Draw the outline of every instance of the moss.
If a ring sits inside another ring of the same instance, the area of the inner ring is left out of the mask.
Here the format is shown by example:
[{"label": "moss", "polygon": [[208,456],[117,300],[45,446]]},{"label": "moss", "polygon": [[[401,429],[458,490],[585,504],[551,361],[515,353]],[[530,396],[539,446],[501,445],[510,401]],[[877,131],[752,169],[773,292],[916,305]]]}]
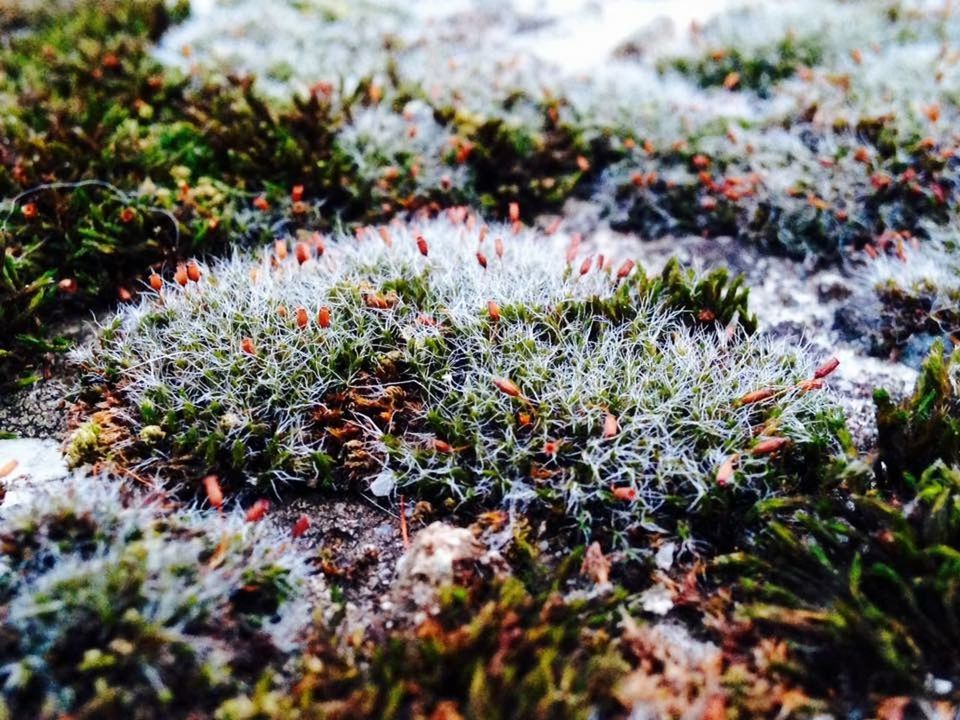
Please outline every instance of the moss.
[{"label": "moss", "polygon": [[952,466],[960,463],[960,402],[957,395],[957,354],[947,354],[941,341],[937,341],[924,362],[913,394],[899,403],[895,402],[885,390],[877,390],[873,396],[877,407],[878,449],[878,470],[881,475],[896,480],[906,477],[917,477],[938,459]]},{"label": "moss", "polygon": [[[126,447],[123,462],[169,463],[189,481],[218,470],[234,482],[294,481],[389,494],[403,489],[468,511],[520,498],[558,526],[610,537],[616,546],[645,553],[645,527],[674,532],[692,506],[705,518],[728,512],[768,489],[801,484],[838,442],[838,423],[809,357],[756,335],[743,281],[719,270],[700,277],[670,261],[661,274],[649,276],[628,260],[615,265],[583,253],[576,238],[547,237],[506,226],[485,226],[462,208],[440,220],[413,226],[398,223],[366,231],[358,238],[330,237],[321,254],[303,241],[291,252],[283,242],[264,252],[258,262],[240,256],[215,268],[197,265],[198,282],[171,283],[123,313],[92,359],[90,377],[110,377],[134,411],[130,435],[157,423],[168,437],[155,446]],[[714,477],[726,463],[732,466],[719,481]]]},{"label": "moss", "polygon": [[101,426],[92,420],[83,424],[74,431],[68,444],[65,455],[70,466],[76,467],[99,458],[101,451]]},{"label": "moss", "polygon": [[[863,117],[856,125],[841,123],[827,129],[804,120],[796,122],[786,131],[775,128],[745,129],[738,141],[739,130],[726,128],[679,140],[675,148],[647,151],[634,150],[610,168],[606,180],[612,223],[618,229],[635,231],[648,238],[680,234],[731,235],[798,259],[814,257],[825,263],[837,262],[853,249],[873,254],[901,252],[905,243],[929,237],[933,228],[949,223],[948,208],[958,189],[957,162],[951,147],[900,129],[894,117]],[[785,188],[783,177],[797,179]]]},{"label": "moss", "polygon": [[745,52],[735,47],[712,50],[699,59],[677,58],[669,63],[670,68],[690,78],[703,88],[722,87],[732,90],[750,91],[762,98],[769,98],[778,83],[795,75],[800,68],[818,65],[823,55],[823,49],[816,37],[797,37],[791,34],[768,46],[758,47]]},{"label": "moss", "polygon": [[952,668],[957,667],[956,587],[960,579],[954,550],[957,540],[952,512],[960,485],[960,472],[937,461],[918,478],[915,495],[872,491],[863,485],[843,488],[820,496],[762,503],[755,509],[761,530],[743,553],[718,559],[717,568],[741,575],[735,583],[738,604],[735,617],[790,640],[797,663],[787,671],[819,694],[839,686],[849,688],[846,700],[863,703],[870,693],[922,692],[927,672],[958,682]]},{"label": "moss", "polygon": [[164,508],[124,491],[114,479],[73,477],[36,491],[25,504],[7,510],[0,524],[0,599],[6,608],[0,624],[3,698],[13,717],[55,718],[67,713],[75,717],[126,718],[184,717],[209,711],[230,694],[252,687],[249,683],[269,667],[279,665],[310,618],[301,600],[306,567],[291,548],[277,549],[278,538],[236,516],[226,518],[190,510]]}]

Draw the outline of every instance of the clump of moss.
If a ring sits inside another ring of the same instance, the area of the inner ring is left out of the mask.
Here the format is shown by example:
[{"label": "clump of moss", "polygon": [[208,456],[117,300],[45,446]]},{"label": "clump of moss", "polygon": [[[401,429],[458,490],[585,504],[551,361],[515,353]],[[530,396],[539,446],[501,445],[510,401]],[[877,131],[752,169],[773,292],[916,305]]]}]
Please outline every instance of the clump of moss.
[{"label": "clump of moss", "polygon": [[898,404],[882,388],[874,392],[874,399],[877,407],[878,451],[878,465],[880,472],[891,478],[898,479],[905,476],[918,476],[938,458],[952,466],[960,462],[960,399],[958,395],[958,362],[960,358],[957,352],[947,355],[941,341],[937,341],[924,362],[913,394]]},{"label": "clump of moss", "polygon": [[950,222],[948,208],[958,189],[957,163],[950,145],[900,130],[892,117],[863,118],[855,126],[839,124],[829,130],[808,121],[794,123],[789,129],[764,128],[743,130],[729,126],[682,141],[670,148],[634,149],[604,173],[598,196],[606,198],[613,226],[653,237],[682,234],[733,235],[799,259],[814,256],[825,262],[837,262],[851,250],[863,250],[873,256],[902,251],[904,243],[931,236],[932,229]]},{"label": "clump of moss", "polygon": [[872,697],[893,692],[930,693],[928,675],[949,681],[948,693],[956,696],[958,656],[957,595],[960,573],[955,550],[960,540],[955,509],[960,501],[955,357],[947,357],[938,342],[925,362],[912,397],[896,404],[884,390],[876,393],[878,436],[876,474],[862,463],[839,462],[816,493],[759,502],[747,520],[742,550],[713,561],[720,576],[733,578],[735,606],[731,619],[752,628],[759,638],[772,634],[789,640],[794,660],[782,670],[819,695],[839,685],[845,689],[841,702],[863,707]]},{"label": "clump of moss", "polygon": [[310,620],[303,597],[306,566],[303,556],[264,527],[244,522],[242,517],[217,515],[194,510],[165,508],[161,503],[128,494],[112,479],[73,477],[33,491],[27,502],[4,510],[0,523],[0,600],[5,608],[0,624],[0,675],[4,679],[1,699],[13,717],[53,717],[150,718],[211,711],[222,699],[244,689],[268,667],[280,667]]},{"label": "clump of moss", "polygon": [[719,271],[700,279],[670,263],[662,275],[649,277],[630,261],[613,263],[585,252],[576,239],[484,225],[462,208],[444,219],[422,224],[386,226],[321,244],[279,242],[255,261],[241,255],[211,268],[194,266],[199,282],[168,283],[110,323],[89,368],[115,382],[125,401],[137,410],[132,436],[144,425],[159,425],[168,439],[146,449],[148,458],[169,455],[199,476],[212,467],[252,481],[345,485],[387,494],[403,488],[457,504],[521,503],[589,533],[610,533],[622,547],[632,545],[645,528],[669,527],[690,510],[767,494],[797,480],[793,470],[834,447],[837,415],[805,351],[743,332],[755,326],[741,281]]},{"label": "clump of moss", "polygon": [[754,513],[760,529],[743,552],[716,560],[719,570],[737,574],[734,593],[738,601],[734,619],[755,625],[761,632],[787,638],[793,650],[793,664],[782,670],[819,694],[839,686],[847,688],[843,702],[863,703],[870,694],[923,693],[927,674],[949,680],[955,689],[960,678],[956,673],[958,639],[956,589],[960,576],[954,549],[959,541],[954,510],[960,490],[960,472],[938,461],[924,470],[911,493],[871,489],[862,482],[870,476],[860,471],[858,481],[816,496],[777,500],[759,504]]},{"label": "clump of moss", "polygon": [[778,83],[793,76],[803,67],[811,67],[820,63],[823,55],[823,49],[816,37],[799,37],[789,34],[769,46],[751,48],[747,53],[736,47],[717,49],[708,52],[698,59],[676,58],[669,63],[670,68],[692,79],[702,88],[723,87],[730,90],[743,90],[753,92],[762,98],[769,98]]}]

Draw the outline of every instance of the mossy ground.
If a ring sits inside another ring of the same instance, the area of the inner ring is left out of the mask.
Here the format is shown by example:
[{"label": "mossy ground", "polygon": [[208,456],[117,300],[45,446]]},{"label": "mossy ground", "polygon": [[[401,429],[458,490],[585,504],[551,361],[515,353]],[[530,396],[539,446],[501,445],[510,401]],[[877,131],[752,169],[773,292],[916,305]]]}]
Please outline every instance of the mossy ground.
[{"label": "mossy ground", "polygon": [[[924,3],[786,3],[721,14],[676,45],[644,33],[580,76],[536,50],[542,27],[514,8],[401,8],[392,3],[277,3],[268,25],[257,3],[189,7],[155,0],[81,0],[71,4],[20,2],[0,9],[0,248],[0,385],[41,382],[70,343],[52,328],[94,308],[104,320],[94,349],[81,353],[66,454],[84,473],[0,511],[0,713],[11,717],[456,718],[897,716],[896,712],[946,713],[960,701],[957,644],[958,361],[948,346],[958,336],[956,234],[956,14]],[[835,301],[848,311],[875,293],[871,352],[897,360],[932,346],[909,398],[876,390],[876,440],[851,441],[832,359],[837,333],[800,344],[781,325],[756,321],[743,279],[723,269],[693,272],[674,259],[659,273],[629,261],[624,235],[575,233],[595,226],[575,212],[586,204],[603,224],[648,240],[695,234],[797,259],[797,272],[833,266],[848,294]],[[434,585],[425,575],[398,579],[381,604],[357,591],[383,548],[422,543],[434,519],[459,524],[439,533],[464,547]],[[321,532],[316,497],[388,511],[360,527],[392,533],[388,543]],[[0,483],[18,472],[0,457]]]}]

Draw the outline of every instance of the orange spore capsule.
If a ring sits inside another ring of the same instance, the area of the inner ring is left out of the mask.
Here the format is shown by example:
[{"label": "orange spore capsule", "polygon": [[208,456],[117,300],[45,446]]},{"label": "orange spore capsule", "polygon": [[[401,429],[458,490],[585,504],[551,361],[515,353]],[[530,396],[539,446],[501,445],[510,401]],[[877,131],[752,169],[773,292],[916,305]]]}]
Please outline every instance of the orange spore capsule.
[{"label": "orange spore capsule", "polygon": [[245,516],[246,522],[257,522],[263,519],[269,510],[270,504],[268,500],[264,499],[258,499],[248,510]]},{"label": "orange spore capsule", "polygon": [[306,309],[302,307],[298,307],[295,312],[297,325],[301,329],[305,329],[307,326],[309,321],[308,316]]},{"label": "orange spore capsule", "polygon": [[331,312],[329,307],[324,306],[319,309],[317,316],[317,322],[321,328],[329,328],[331,321]]},{"label": "orange spore capsule", "polygon": [[520,218],[520,208],[519,203],[515,202],[510,202],[508,208],[508,214],[509,220],[513,223],[519,222]]},{"label": "orange spore capsule", "polygon": [[295,256],[297,260],[298,264],[302,265],[310,259],[310,250],[309,246],[306,242],[300,241],[294,245]]},{"label": "orange spore capsule", "polygon": [[814,379],[821,379],[829,375],[836,370],[840,363],[839,359],[835,357],[832,357],[815,370],[814,375]]},{"label": "orange spore capsule", "polygon": [[628,259],[621,265],[617,272],[617,278],[624,278],[628,276],[633,269],[635,265],[634,261]]},{"label": "orange spore capsule", "polygon": [[182,287],[186,286],[189,280],[186,268],[183,265],[179,265],[174,275],[174,279],[176,283]]},{"label": "orange spore capsule", "polygon": [[218,511],[222,509],[224,498],[218,479],[216,475],[210,474],[203,479],[203,483],[208,500],[212,506],[216,508]]},{"label": "orange spore capsule", "polygon": [[579,271],[579,274],[582,276],[588,273],[591,267],[592,263],[592,256],[589,256],[582,261]]},{"label": "orange spore capsule", "polygon": [[190,281],[197,282],[200,280],[202,274],[199,265],[194,261],[190,261],[186,267],[187,276]]},{"label": "orange spore capsule", "polygon": [[292,534],[294,538],[299,538],[307,532],[311,524],[310,518],[305,514],[301,514],[294,524],[292,530]]},{"label": "orange spore capsule", "polygon": [[739,460],[739,454],[734,454],[727,458],[717,471],[715,478],[718,486],[723,487],[729,484],[733,478],[736,465]]},{"label": "orange spore capsule", "polygon": [[438,438],[434,438],[432,442],[433,447],[437,452],[444,453],[453,453],[453,448],[450,444],[445,441]]},{"label": "orange spore capsule", "polygon": [[615,499],[627,502],[634,501],[637,496],[637,491],[631,487],[611,487],[611,491]]},{"label": "orange spore capsule", "polygon": [[285,260],[288,255],[288,249],[287,244],[285,240],[276,240],[274,244],[274,248],[276,257],[280,260]]},{"label": "orange spore capsule", "polygon": [[620,429],[618,419],[612,413],[606,413],[604,419],[603,432],[602,436],[607,439],[615,437],[619,433]]},{"label": "orange spore capsule", "polygon": [[494,243],[495,253],[498,258],[502,258],[504,253],[504,244],[502,238],[497,237]]},{"label": "orange spore capsule", "polygon": [[149,277],[149,284],[152,289],[157,292],[161,290],[163,286],[163,282],[161,277],[156,273],[152,273]]},{"label": "orange spore capsule", "polygon": [[509,379],[495,377],[492,381],[496,388],[505,394],[511,397],[521,397],[521,392],[518,386]]},{"label": "orange spore capsule", "polygon": [[478,251],[476,254],[476,257],[479,264],[486,270],[488,263],[487,259],[484,253]]},{"label": "orange spore capsule", "polygon": [[498,305],[495,301],[491,300],[487,303],[488,316],[495,322],[498,322],[500,319],[500,310]]},{"label": "orange spore capsule", "polygon": [[298,202],[302,200],[304,192],[304,187],[301,183],[292,187],[291,194],[291,198],[294,202]]},{"label": "orange spore capsule", "polygon": [[256,355],[256,349],[252,339],[248,337],[242,339],[241,344],[241,350],[246,354],[254,356]]},{"label": "orange spore capsule", "polygon": [[760,456],[773,454],[779,451],[786,446],[789,442],[788,438],[776,437],[760,441],[753,449],[751,453],[755,456]]},{"label": "orange spore capsule", "polygon": [[770,398],[775,394],[775,390],[772,388],[766,388],[748,393],[741,397],[737,402],[738,405],[748,405],[763,401]]},{"label": "orange spore capsule", "polygon": [[426,239],[422,236],[417,236],[416,241],[418,249],[421,254],[426,257],[428,254],[428,247]]}]

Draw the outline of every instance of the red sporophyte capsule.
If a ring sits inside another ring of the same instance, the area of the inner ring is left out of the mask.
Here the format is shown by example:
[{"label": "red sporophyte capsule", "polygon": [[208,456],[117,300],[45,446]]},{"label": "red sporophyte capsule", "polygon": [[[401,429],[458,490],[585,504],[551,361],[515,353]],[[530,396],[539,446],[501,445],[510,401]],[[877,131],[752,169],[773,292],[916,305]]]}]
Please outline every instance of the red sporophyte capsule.
[{"label": "red sporophyte capsule", "polygon": [[120,286],[122,287],[118,287],[117,292],[118,299],[123,302],[129,302],[133,297],[131,292],[127,288]]},{"label": "red sporophyte capsule", "polygon": [[305,329],[307,326],[309,321],[307,312],[305,308],[299,307],[296,311],[296,320],[297,324],[300,329]]},{"label": "red sporophyte capsule", "polygon": [[495,377],[492,381],[495,386],[503,393],[511,397],[521,397],[521,392],[517,385],[510,380],[505,378],[499,378]]},{"label": "red sporophyte capsule", "polygon": [[741,77],[739,72],[733,71],[726,75],[722,84],[723,88],[727,90],[731,90],[735,88],[739,85]]},{"label": "red sporophyte capsule", "polygon": [[218,510],[222,509],[224,498],[217,476],[212,474],[207,476],[203,479],[203,483],[208,500],[212,506]]},{"label": "red sporophyte capsule", "polygon": [[491,300],[487,302],[487,308],[490,319],[497,323],[500,319],[500,309],[498,305],[495,301]]},{"label": "red sporophyte capsule", "polygon": [[270,504],[268,500],[264,499],[258,499],[248,510],[245,517],[247,522],[257,522],[263,519],[269,510]]},{"label": "red sporophyte capsule", "polygon": [[636,489],[631,487],[618,487],[614,486],[610,488],[615,499],[628,502],[636,500],[637,494]]},{"label": "red sporophyte capsule", "polygon": [[479,264],[485,269],[487,268],[488,262],[486,257],[481,251],[476,252],[476,257]]},{"label": "red sporophyte capsule", "polygon": [[387,247],[392,247],[392,237],[389,230],[386,226],[381,226],[378,228],[378,232],[382,240]]},{"label": "red sporophyte capsule", "polygon": [[717,208],[717,199],[711,196],[706,196],[700,199],[700,204],[701,208],[707,211],[711,211]]},{"label": "red sporophyte capsule", "polygon": [[718,486],[723,487],[730,483],[733,478],[736,465],[739,460],[739,454],[734,454],[727,458],[717,471],[715,478]]},{"label": "red sporophyte capsule", "polygon": [[259,195],[253,200],[253,204],[255,208],[261,211],[267,211],[270,207],[269,203],[264,195]]},{"label": "red sporophyte capsule", "polygon": [[149,284],[152,289],[157,292],[161,290],[163,286],[163,282],[161,277],[154,271],[149,277]]},{"label": "red sporophyte capsule", "polygon": [[604,418],[603,431],[603,437],[607,439],[615,437],[619,432],[620,429],[618,420],[612,413],[606,413]]},{"label": "red sporophyte capsule", "polygon": [[710,164],[710,159],[706,155],[698,154],[693,157],[691,162],[696,169],[701,170],[707,168]]},{"label": "red sporophyte capsule", "polygon": [[298,264],[303,265],[310,257],[310,249],[307,243],[300,241],[295,244],[294,248],[295,254]]},{"label": "red sporophyte capsule", "polygon": [[870,162],[870,154],[866,147],[860,146],[855,151],[853,156],[856,161],[863,164],[866,164]]},{"label": "red sporophyte capsule", "polygon": [[426,256],[428,255],[428,247],[426,239],[422,236],[417,236],[416,241],[417,246],[421,255]]},{"label": "red sporophyte capsule", "polygon": [[65,278],[59,281],[58,286],[60,290],[68,294],[72,294],[76,293],[78,286],[77,281],[73,278]]},{"label": "red sporophyte capsule", "polygon": [[589,161],[585,156],[580,155],[576,157],[576,162],[578,169],[582,172],[588,172],[591,166]]},{"label": "red sporophyte capsule", "polygon": [[331,321],[331,312],[329,307],[324,306],[319,309],[317,316],[317,322],[321,328],[329,328]]},{"label": "red sporophyte capsule", "polygon": [[761,441],[753,448],[752,453],[755,456],[769,455],[777,452],[787,445],[789,441],[788,438],[777,437],[775,438],[769,438]]},{"label": "red sporophyte capsule", "polygon": [[560,446],[560,442],[556,441],[551,441],[549,440],[544,443],[543,449],[543,453],[547,455],[554,456],[558,453]]},{"label": "red sporophyte capsule", "polygon": [[572,264],[576,257],[580,249],[581,241],[581,236],[578,234],[574,234],[568,247],[566,252],[565,259],[568,265]]},{"label": "red sporophyte capsule", "polygon": [[510,202],[508,208],[508,214],[509,220],[513,223],[519,222],[520,218],[520,208],[519,203],[515,202]]},{"label": "red sporophyte capsule", "polygon": [[325,245],[323,237],[320,233],[315,232],[311,236],[311,240],[313,248],[317,255],[317,257],[321,257],[325,251]]},{"label": "red sporophyte capsule", "polygon": [[135,211],[129,207],[125,207],[120,213],[119,219],[124,223],[129,223],[133,221],[135,217]]},{"label": "red sporophyte capsule", "polygon": [[254,356],[256,355],[256,349],[253,340],[248,337],[244,337],[241,342],[241,350],[246,354]]},{"label": "red sporophyte capsule", "polygon": [[199,265],[195,261],[191,261],[187,264],[186,269],[188,279],[194,282],[198,282],[200,279],[202,274]]},{"label": "red sporophyte capsule", "polygon": [[287,244],[285,240],[276,240],[274,244],[274,248],[276,257],[281,261],[286,259],[288,255],[288,249]]},{"label": "red sporophyte capsule", "polygon": [[35,203],[25,203],[21,208],[21,212],[23,216],[27,219],[34,219],[37,215],[37,207]]},{"label": "red sporophyte capsule", "polygon": [[277,311],[280,318],[284,319],[286,318],[288,313],[287,309],[285,305],[280,305]]},{"label": "red sporophyte capsule", "polygon": [[634,261],[628,259],[621,265],[617,272],[617,278],[624,278],[628,276],[633,269],[635,265]]},{"label": "red sporophyte capsule", "polygon": [[174,274],[174,279],[176,283],[183,287],[187,285],[189,279],[186,268],[182,265],[178,265],[177,269]]},{"label": "red sporophyte capsule", "polygon": [[294,524],[292,530],[292,534],[294,538],[299,538],[307,532],[311,524],[310,518],[305,514],[301,514]]},{"label": "red sporophyte capsule", "polygon": [[301,184],[297,185],[294,185],[291,190],[291,198],[294,202],[298,202],[302,201],[304,192],[304,186]]},{"label": "red sporophyte capsule", "polygon": [[766,388],[748,393],[743,396],[737,401],[736,405],[747,405],[756,403],[770,398],[774,396],[775,392],[774,388]]},{"label": "red sporophyte capsule", "polygon": [[444,453],[451,453],[455,450],[450,444],[445,441],[438,438],[434,438],[432,442],[433,447],[437,452]]},{"label": "red sporophyte capsule", "polygon": [[597,256],[596,266],[597,270],[602,270],[605,265],[605,258],[602,253]]},{"label": "red sporophyte capsule", "polygon": [[824,380],[815,378],[806,380],[800,381],[797,386],[802,392],[809,392],[813,390],[822,389],[825,385]]},{"label": "red sporophyte capsule", "polygon": [[498,258],[502,258],[504,253],[504,244],[502,238],[497,237],[494,242],[495,253]]},{"label": "red sporophyte capsule", "polygon": [[840,362],[836,357],[832,357],[815,370],[814,375],[814,379],[821,379],[831,374],[839,366]]},{"label": "red sporophyte capsule", "polygon": [[592,256],[587,256],[582,262],[578,273],[582,276],[588,273],[591,267],[592,263]]}]

